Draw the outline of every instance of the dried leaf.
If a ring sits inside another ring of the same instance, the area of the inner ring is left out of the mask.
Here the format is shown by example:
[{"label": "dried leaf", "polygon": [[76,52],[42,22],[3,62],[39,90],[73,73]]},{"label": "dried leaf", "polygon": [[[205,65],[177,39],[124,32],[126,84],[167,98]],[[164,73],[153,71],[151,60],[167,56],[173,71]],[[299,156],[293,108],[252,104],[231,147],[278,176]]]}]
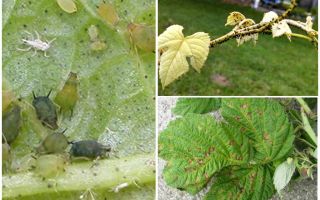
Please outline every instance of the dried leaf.
[{"label": "dried leaf", "polygon": [[274,11],[270,11],[270,12],[265,13],[263,18],[261,22],[265,22],[266,23],[278,18],[277,12],[276,14]]}]

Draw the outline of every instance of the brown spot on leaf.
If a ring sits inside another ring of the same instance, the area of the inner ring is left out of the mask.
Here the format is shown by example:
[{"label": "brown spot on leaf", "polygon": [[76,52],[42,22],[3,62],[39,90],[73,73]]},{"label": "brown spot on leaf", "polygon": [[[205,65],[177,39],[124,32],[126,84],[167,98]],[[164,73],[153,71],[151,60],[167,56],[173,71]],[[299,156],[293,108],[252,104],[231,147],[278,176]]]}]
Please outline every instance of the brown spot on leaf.
[{"label": "brown spot on leaf", "polygon": [[230,140],[228,144],[231,146],[234,146],[236,144],[234,140]]},{"label": "brown spot on leaf", "polygon": [[248,104],[243,104],[242,103],[241,108],[244,109],[248,108]]}]

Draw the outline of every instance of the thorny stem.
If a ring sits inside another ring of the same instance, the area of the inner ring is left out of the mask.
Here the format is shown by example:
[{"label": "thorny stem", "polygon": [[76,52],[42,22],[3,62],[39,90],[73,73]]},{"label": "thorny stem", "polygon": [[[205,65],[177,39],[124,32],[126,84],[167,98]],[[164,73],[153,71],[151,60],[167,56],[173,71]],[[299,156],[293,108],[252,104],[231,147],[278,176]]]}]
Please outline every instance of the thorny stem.
[{"label": "thorny stem", "polygon": [[131,185],[134,181],[140,184],[153,184],[155,180],[155,173],[154,158],[153,154],[145,154],[143,155],[137,155],[130,157],[118,159],[111,159],[99,160],[98,165],[92,167],[92,162],[85,162],[73,164],[66,167],[64,172],[55,178],[55,186],[51,187],[48,187],[48,182],[43,180],[33,172],[27,172],[9,175],[4,175],[2,179],[3,189],[3,198],[6,199],[39,194],[44,193],[64,192],[81,191],[85,191],[91,188],[100,189],[104,189],[108,191],[118,185],[126,182]]},{"label": "thorny stem", "polygon": [[[211,48],[217,46],[215,45],[221,44],[233,38],[246,35],[258,33],[266,33],[270,32],[270,27],[276,22],[278,22],[286,18],[291,11],[297,6],[296,0],[291,0],[291,3],[288,9],[277,18],[269,22],[261,22],[257,24],[255,24],[251,26],[236,30],[233,30],[226,34],[218,38],[211,40],[210,45]],[[296,21],[291,20],[290,22],[289,20],[289,24],[293,25],[304,30],[309,34],[309,32],[312,32],[313,36],[318,34],[316,31],[307,31],[301,22],[292,23]],[[315,36],[313,37],[308,37],[306,36],[302,37],[302,35],[293,33],[292,36],[306,39],[312,42],[316,42],[317,44],[317,39]]]}]

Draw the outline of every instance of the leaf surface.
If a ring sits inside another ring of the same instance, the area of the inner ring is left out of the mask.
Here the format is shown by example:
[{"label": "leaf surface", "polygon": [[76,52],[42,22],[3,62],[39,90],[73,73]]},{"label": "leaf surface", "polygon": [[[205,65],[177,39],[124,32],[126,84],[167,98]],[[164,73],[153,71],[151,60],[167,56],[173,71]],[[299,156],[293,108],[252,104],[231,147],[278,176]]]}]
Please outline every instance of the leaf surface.
[{"label": "leaf surface", "polygon": [[[17,0],[17,1],[3,1],[3,68],[3,76],[7,81],[8,86],[17,97],[21,97],[25,106],[23,113],[23,128],[11,148],[15,163],[22,165],[22,159],[38,146],[43,137],[52,132],[42,126],[34,116],[34,110],[30,105],[32,101],[32,91],[39,95],[45,95],[52,88],[51,100],[53,99],[64,84],[70,71],[77,73],[79,80],[79,99],[76,104],[72,118],[59,115],[58,123],[61,130],[67,128],[66,135],[70,141],[93,139],[105,144],[111,143],[118,157],[129,156],[154,151],[154,69],[155,57],[154,53],[142,51],[134,52],[127,36],[127,25],[132,22],[154,26],[154,0],[130,1],[113,0],[108,2],[114,6],[119,17],[119,21],[116,28],[108,24],[100,17],[96,5],[102,2],[97,0],[87,1],[82,0],[76,1],[77,11],[71,14],[64,12],[55,1]],[[43,40],[56,38],[47,52],[49,58],[44,57],[43,52],[39,51],[34,57],[32,50],[23,52],[16,49],[27,47],[21,43],[22,38],[30,37],[25,31],[30,32],[35,35],[34,31],[38,32]],[[87,31],[92,24],[99,28],[99,39],[105,41],[107,48],[100,51],[92,51],[90,47],[91,42]],[[149,199],[154,199],[154,191],[149,188],[145,193]],[[78,199],[80,191],[76,193],[68,193],[69,199]],[[48,199],[48,193],[38,194],[37,199]],[[118,199],[119,195],[113,195],[113,199]],[[63,199],[55,195],[57,199]]]},{"label": "leaf surface", "polygon": [[236,130],[231,130],[225,126],[220,124],[214,120],[212,116],[208,115],[193,114],[189,114],[184,117],[176,120],[170,123],[167,129],[160,134],[159,143],[159,155],[163,158],[168,161],[167,165],[164,171],[164,177],[168,185],[185,190],[193,194],[197,193],[210,179],[214,173],[227,166],[236,164],[237,165],[248,162],[249,156],[248,140],[240,134],[235,134]]},{"label": "leaf surface", "polygon": [[272,182],[272,175],[273,171],[270,166],[255,166],[251,168],[239,167],[235,166],[235,167],[226,168],[219,173],[216,180],[215,179],[214,185],[208,193],[205,199],[208,200],[212,199],[223,200],[264,200],[271,198],[274,192],[274,188]]},{"label": "leaf surface", "polygon": [[199,73],[208,55],[209,51],[210,39],[208,34],[203,32],[198,32],[190,36],[184,37],[183,32],[182,34],[183,27],[179,25],[172,25],[166,29],[166,31],[161,34],[158,39],[158,47],[163,53],[160,58],[159,74],[162,84],[163,88],[171,83],[189,70],[189,64],[187,58],[190,58],[190,63],[193,68]]},{"label": "leaf surface", "polygon": [[221,99],[217,98],[179,98],[176,104],[176,106],[173,110],[174,113],[178,115],[185,115],[189,113],[196,113],[201,114],[206,113],[219,109],[221,104]]}]

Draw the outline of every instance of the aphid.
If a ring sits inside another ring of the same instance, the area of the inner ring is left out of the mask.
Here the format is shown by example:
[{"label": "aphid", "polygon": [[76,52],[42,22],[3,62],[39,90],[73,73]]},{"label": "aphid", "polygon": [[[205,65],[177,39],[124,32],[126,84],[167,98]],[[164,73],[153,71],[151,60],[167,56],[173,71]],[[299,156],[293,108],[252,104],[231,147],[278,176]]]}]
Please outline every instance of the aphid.
[{"label": "aphid", "polygon": [[47,154],[49,155],[43,155],[38,158],[37,158],[36,162],[35,171],[37,173],[42,177],[47,178],[54,177],[58,175],[63,171],[66,164],[66,159],[61,155],[51,154]]},{"label": "aphid", "polygon": [[34,99],[32,103],[32,104],[34,107],[35,108],[38,119],[42,122],[42,124],[54,130],[58,128],[57,121],[57,116],[56,107],[52,101],[49,98],[51,91],[52,90],[50,90],[47,96],[42,96],[36,97],[36,96],[33,91],[33,95]]},{"label": "aphid", "polygon": [[100,51],[106,48],[106,43],[100,40],[98,36],[99,36],[99,32],[97,27],[95,25],[91,25],[88,30],[88,34],[90,38],[90,39],[92,42],[90,45],[91,50],[98,51]]},{"label": "aphid", "polygon": [[84,141],[72,142],[72,146],[70,150],[70,155],[74,157],[84,157],[94,159],[100,157],[106,157],[106,153],[111,151],[111,147],[103,145],[93,140],[82,140]]},{"label": "aphid", "polygon": [[70,71],[69,76],[63,87],[57,94],[54,100],[54,102],[58,104],[60,107],[60,111],[64,111],[63,112],[67,111],[71,111],[71,117],[73,114],[73,110],[75,105],[79,98],[78,89],[79,81],[76,73],[71,72]]},{"label": "aphid", "polygon": [[40,50],[44,52],[44,56],[47,57],[50,57],[48,56],[47,56],[46,51],[51,47],[50,45],[56,38],[53,39],[49,41],[46,40],[45,42],[40,39],[40,36],[38,32],[36,30],[35,33],[37,38],[35,40],[31,33],[27,31],[24,31],[31,36],[31,40],[26,39],[22,39],[22,41],[25,45],[29,46],[28,48],[24,49],[17,48],[17,50],[22,51],[28,51],[32,49],[33,47],[34,51],[34,54],[31,56],[35,56],[38,50]]},{"label": "aphid", "polygon": [[20,131],[21,125],[21,108],[17,105],[15,103],[11,103],[8,108],[4,111],[4,114],[2,118],[2,125],[3,141],[4,141],[9,144],[10,144],[15,140],[18,135]]},{"label": "aphid", "polygon": [[57,2],[60,8],[64,11],[68,13],[73,13],[77,11],[77,8],[75,3],[74,0],[57,0]]},{"label": "aphid", "polygon": [[114,26],[115,25],[118,23],[119,19],[118,15],[113,5],[109,3],[102,3],[98,6],[98,10],[97,11],[101,18],[106,22]]},{"label": "aphid", "polygon": [[69,143],[66,136],[64,135],[65,129],[64,131],[56,133],[49,134],[41,143],[39,147],[37,148],[37,152],[40,153],[50,154],[53,153],[63,153],[69,144]]},{"label": "aphid", "polygon": [[130,39],[131,39],[133,44],[135,45],[139,48],[145,51],[152,52],[155,50],[155,28],[154,26],[150,26],[139,24],[130,23],[127,27],[129,33]]},{"label": "aphid", "polygon": [[91,25],[88,29],[88,34],[90,38],[91,41],[97,41],[98,39],[99,32],[97,27],[95,25]]}]

